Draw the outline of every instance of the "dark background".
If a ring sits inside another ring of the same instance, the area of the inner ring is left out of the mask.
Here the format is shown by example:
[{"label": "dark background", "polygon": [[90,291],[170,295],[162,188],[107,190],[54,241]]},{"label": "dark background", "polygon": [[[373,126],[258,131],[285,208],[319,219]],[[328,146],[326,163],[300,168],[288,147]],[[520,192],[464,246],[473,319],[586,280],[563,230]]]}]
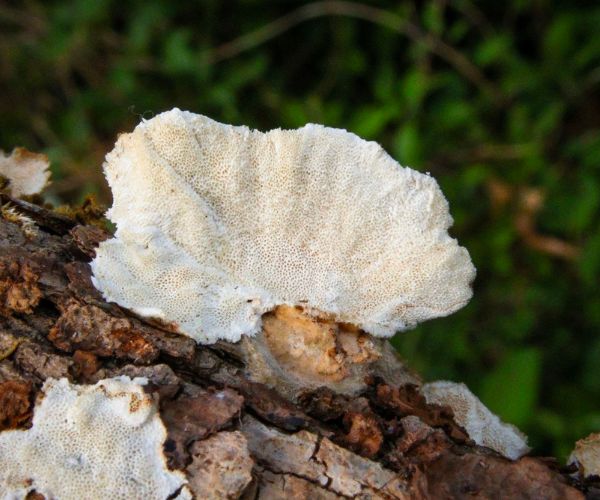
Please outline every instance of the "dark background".
[{"label": "dark background", "polygon": [[384,2],[203,1],[199,2],[77,0],[0,2],[0,147],[7,151],[18,145],[50,155],[54,181],[47,198],[54,203],[77,202],[91,192],[108,205],[111,199],[101,173],[101,163],[120,131],[130,131],[139,120],[175,106],[210,116],[220,121],[265,129],[277,127],[294,128],[311,121],[344,128],[379,142],[404,165],[433,173],[448,198],[455,223],[452,233],[469,250],[478,270],[474,300],[454,316],[431,321],[393,340],[410,365],[429,379],[444,378],[466,382],[490,408],[528,433],[536,452],[566,456],[575,440],[600,429],[600,218],[600,35],[600,5],[545,0]]}]

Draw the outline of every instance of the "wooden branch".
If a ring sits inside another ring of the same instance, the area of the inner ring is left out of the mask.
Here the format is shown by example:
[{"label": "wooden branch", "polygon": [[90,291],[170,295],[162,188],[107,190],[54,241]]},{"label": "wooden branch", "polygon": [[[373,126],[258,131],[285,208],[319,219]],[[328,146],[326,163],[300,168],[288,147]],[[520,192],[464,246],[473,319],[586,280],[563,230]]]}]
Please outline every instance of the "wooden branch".
[{"label": "wooden branch", "polygon": [[82,226],[39,207],[13,203],[23,214],[34,218],[38,229],[24,231],[17,221],[0,220],[0,429],[25,428],[31,423],[34,399],[46,377],[66,377],[74,383],[90,383],[116,375],[143,376],[150,380],[149,390],[159,399],[161,417],[169,433],[163,449],[170,466],[185,471],[196,498],[369,498],[392,499],[425,498],[584,498],[551,461],[528,457],[513,462],[490,450],[474,445],[464,430],[454,422],[451,409],[427,404],[420,394],[417,377],[405,375],[396,377],[403,364],[385,367],[367,380],[366,389],[357,395],[342,395],[328,387],[307,391],[294,401],[258,382],[248,379],[237,345],[198,346],[189,338],[173,333],[173,327],[148,321],[103,300],[92,284],[89,264],[96,245],[110,234],[93,226]]}]

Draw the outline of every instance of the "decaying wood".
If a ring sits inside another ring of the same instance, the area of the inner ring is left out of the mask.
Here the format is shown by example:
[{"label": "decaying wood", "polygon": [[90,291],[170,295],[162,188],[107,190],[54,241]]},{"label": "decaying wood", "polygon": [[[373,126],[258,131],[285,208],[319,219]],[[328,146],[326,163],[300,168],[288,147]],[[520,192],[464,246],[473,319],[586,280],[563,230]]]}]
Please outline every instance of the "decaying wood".
[{"label": "decaying wood", "polygon": [[369,498],[390,499],[425,498],[583,498],[587,485],[576,486],[549,461],[528,457],[513,462],[473,443],[463,429],[455,423],[450,409],[427,404],[416,384],[405,383],[384,366],[365,381],[365,389],[358,395],[339,394],[330,388],[310,389],[293,401],[257,381],[248,379],[235,345],[197,346],[191,339],[175,334],[172,327],[148,321],[103,300],[91,283],[89,264],[96,245],[110,235],[97,227],[77,225],[75,221],[32,204],[17,202],[12,205],[37,223],[37,231],[24,231],[18,222],[0,219],[0,430],[30,426],[35,396],[46,377],[66,377],[77,383],[89,383],[119,374],[148,377],[150,390],[159,394],[161,416],[169,432],[164,451],[171,467],[185,470],[196,498],[297,499]]}]

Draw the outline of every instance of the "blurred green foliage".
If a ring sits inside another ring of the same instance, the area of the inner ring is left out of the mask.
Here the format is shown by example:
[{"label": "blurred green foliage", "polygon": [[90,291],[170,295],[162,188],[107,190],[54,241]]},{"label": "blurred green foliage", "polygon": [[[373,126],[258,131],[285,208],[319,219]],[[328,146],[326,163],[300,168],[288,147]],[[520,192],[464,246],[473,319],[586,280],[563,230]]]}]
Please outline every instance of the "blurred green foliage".
[{"label": "blurred green foliage", "polygon": [[75,201],[94,191],[108,204],[109,197],[99,166],[119,131],[129,131],[140,119],[175,106],[208,115],[220,121],[260,128],[296,127],[310,121],[343,128],[379,142],[402,164],[433,173],[447,196],[456,224],[451,232],[468,248],[479,271],[470,305],[451,317],[432,321],[393,340],[410,364],[426,377],[464,380],[492,409],[527,432],[537,452],[566,456],[575,440],[600,429],[600,197],[600,6],[597,2],[436,0],[355,4],[341,2],[243,1],[172,2],[168,1],[32,0],[0,3],[0,147],[6,150],[18,145],[47,152],[53,161],[54,184],[50,194],[53,201]]}]

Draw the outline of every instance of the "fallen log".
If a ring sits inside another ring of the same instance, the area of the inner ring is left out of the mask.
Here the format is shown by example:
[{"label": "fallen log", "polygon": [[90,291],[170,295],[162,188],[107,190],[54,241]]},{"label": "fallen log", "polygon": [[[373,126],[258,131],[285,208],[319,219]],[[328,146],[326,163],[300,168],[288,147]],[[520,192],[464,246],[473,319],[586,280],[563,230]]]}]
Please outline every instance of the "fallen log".
[{"label": "fallen log", "polygon": [[[43,397],[42,386],[49,379],[67,378],[71,384],[90,384],[119,375],[147,378],[145,389],[156,406],[168,433],[162,449],[169,467],[185,474],[186,486],[173,493],[170,498],[317,498],[539,498],[574,499],[599,493],[590,484],[576,483],[553,461],[528,455],[513,461],[488,448],[476,445],[448,407],[428,403],[421,391],[420,378],[405,368],[402,361],[388,354],[369,372],[359,393],[344,394],[327,387],[313,388],[290,395],[256,379],[247,369],[243,346],[236,344],[197,345],[191,338],[174,333],[172,326],[144,318],[105,300],[92,284],[89,264],[97,244],[111,235],[96,225],[85,225],[40,206],[20,202],[3,193],[3,203],[11,203],[19,217],[0,217],[0,430],[30,429],[37,399]],[[43,498],[32,489],[26,498]]]}]

